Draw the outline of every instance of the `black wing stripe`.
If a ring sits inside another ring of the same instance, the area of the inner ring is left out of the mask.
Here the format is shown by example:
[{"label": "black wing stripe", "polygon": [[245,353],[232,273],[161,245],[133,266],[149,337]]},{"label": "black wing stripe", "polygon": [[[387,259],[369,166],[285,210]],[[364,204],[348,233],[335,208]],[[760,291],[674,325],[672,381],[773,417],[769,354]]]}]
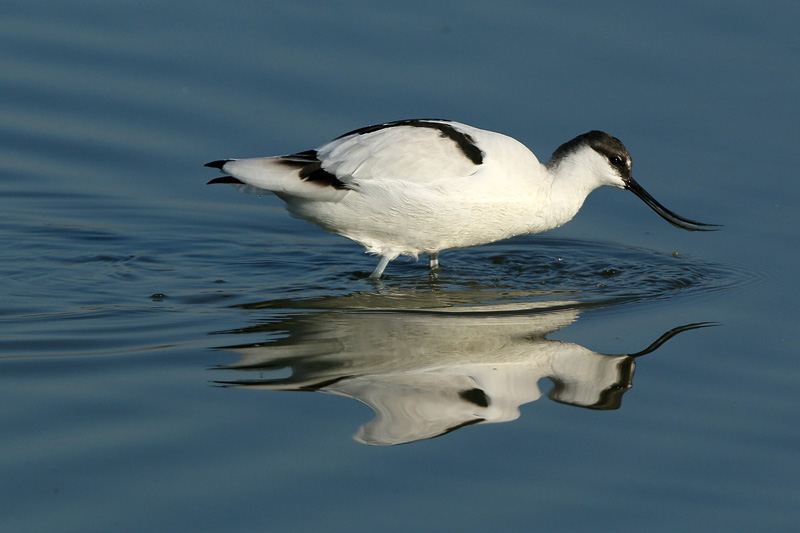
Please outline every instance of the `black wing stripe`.
[{"label": "black wing stripe", "polygon": [[211,180],[206,184],[221,184],[219,183],[228,184],[235,184],[244,185],[245,183],[238,179],[234,177],[230,176],[223,176]]},{"label": "black wing stripe", "polygon": [[214,161],[204,164],[205,167],[216,168],[221,170],[224,165],[225,164],[230,161],[232,160],[230,159],[225,159],[221,160],[218,160]]},{"label": "black wing stripe", "polygon": [[368,126],[354,130],[337,137],[339,139],[352,135],[362,135],[393,127],[404,126],[430,128],[439,130],[442,136],[450,139],[456,143],[466,157],[476,165],[482,165],[484,154],[471,136],[457,129],[449,123],[445,122],[439,122],[433,121],[439,119],[409,119]]},{"label": "black wing stripe", "polygon": [[280,163],[286,166],[299,169],[298,175],[300,179],[322,186],[329,186],[339,190],[350,188],[346,184],[339,180],[335,175],[324,170],[321,163],[317,157],[316,149],[288,155],[278,158]]}]

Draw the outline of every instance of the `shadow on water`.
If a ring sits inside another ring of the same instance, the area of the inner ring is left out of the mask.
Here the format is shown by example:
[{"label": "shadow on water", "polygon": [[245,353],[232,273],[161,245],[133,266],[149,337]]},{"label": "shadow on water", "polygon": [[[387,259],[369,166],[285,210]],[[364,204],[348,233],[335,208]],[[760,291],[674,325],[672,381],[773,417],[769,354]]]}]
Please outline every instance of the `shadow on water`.
[{"label": "shadow on water", "polygon": [[272,391],[315,391],[353,398],[371,407],[377,415],[354,435],[357,442],[375,445],[393,445],[431,438],[474,424],[509,421],[518,418],[520,405],[540,399],[539,380],[547,377],[554,385],[547,397],[560,403],[597,410],[619,409],[623,394],[631,388],[637,358],[655,351],[676,334],[713,325],[709,322],[685,324],[671,329],[646,346],[625,354],[600,354],[578,344],[547,339],[547,335],[577,322],[583,314],[642,301],[664,300],[684,291],[709,291],[721,288],[723,273],[710,266],[637,251],[605,248],[603,254],[582,247],[580,253],[604,258],[583,261],[563,259],[573,252],[553,255],[562,268],[536,262],[496,260],[491,262],[519,269],[519,276],[512,278],[514,287],[492,283],[478,284],[434,275],[425,282],[406,280],[402,272],[370,291],[308,299],[280,299],[240,304],[235,307],[266,314],[247,327],[213,333],[256,337],[257,341],[217,348],[239,355],[238,361],[214,369],[232,374],[229,379],[215,379],[220,386]]}]

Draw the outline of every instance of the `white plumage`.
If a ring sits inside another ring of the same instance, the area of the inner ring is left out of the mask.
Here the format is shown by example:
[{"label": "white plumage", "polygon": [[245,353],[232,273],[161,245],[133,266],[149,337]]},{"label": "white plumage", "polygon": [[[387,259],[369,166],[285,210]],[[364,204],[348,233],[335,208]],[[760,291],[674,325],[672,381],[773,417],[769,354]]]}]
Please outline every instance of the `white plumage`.
[{"label": "white plumage", "polygon": [[430,254],[432,268],[438,268],[439,251],[483,244],[519,235],[542,232],[564,224],[577,213],[590,191],[605,185],[631,190],[673,225],[690,230],[706,230],[710,226],[678,216],[660,205],[632,179],[630,155],[619,140],[598,130],[579,136],[558,148],[546,165],[541,164],[531,151],[511,137],[446,120],[416,119],[369,126],[343,135],[317,149],[283,156],[215,161],[207,164],[228,174],[208,183],[229,183],[260,193],[273,192],[286,202],[290,214],[359,243],[382,259],[370,277],[379,278],[388,262],[401,255]]}]

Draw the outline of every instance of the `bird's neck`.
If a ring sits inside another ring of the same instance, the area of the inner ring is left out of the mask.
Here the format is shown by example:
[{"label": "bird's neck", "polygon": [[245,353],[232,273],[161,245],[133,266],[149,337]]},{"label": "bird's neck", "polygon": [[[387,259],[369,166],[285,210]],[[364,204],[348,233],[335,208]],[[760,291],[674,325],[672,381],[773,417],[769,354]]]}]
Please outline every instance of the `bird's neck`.
[{"label": "bird's neck", "polygon": [[571,220],[579,211],[588,195],[602,184],[588,178],[586,166],[568,160],[563,162],[555,168],[547,168],[552,177],[552,182],[550,198],[550,211],[555,219],[554,223],[559,226]]}]

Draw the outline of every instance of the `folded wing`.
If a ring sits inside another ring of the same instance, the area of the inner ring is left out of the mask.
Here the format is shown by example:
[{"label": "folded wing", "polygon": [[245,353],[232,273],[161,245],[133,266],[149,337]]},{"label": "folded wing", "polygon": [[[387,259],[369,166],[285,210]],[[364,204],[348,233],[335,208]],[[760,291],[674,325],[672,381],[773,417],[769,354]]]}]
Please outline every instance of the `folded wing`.
[{"label": "folded wing", "polygon": [[205,165],[223,170],[228,176],[213,180],[208,183],[230,183],[255,192],[269,191],[281,195],[326,201],[336,201],[366,182],[391,182],[427,183],[473,175],[482,167],[484,155],[476,139],[481,131],[459,123],[441,120],[418,119],[393,122],[366,127],[347,133],[317,149],[284,156],[214,161]]}]

